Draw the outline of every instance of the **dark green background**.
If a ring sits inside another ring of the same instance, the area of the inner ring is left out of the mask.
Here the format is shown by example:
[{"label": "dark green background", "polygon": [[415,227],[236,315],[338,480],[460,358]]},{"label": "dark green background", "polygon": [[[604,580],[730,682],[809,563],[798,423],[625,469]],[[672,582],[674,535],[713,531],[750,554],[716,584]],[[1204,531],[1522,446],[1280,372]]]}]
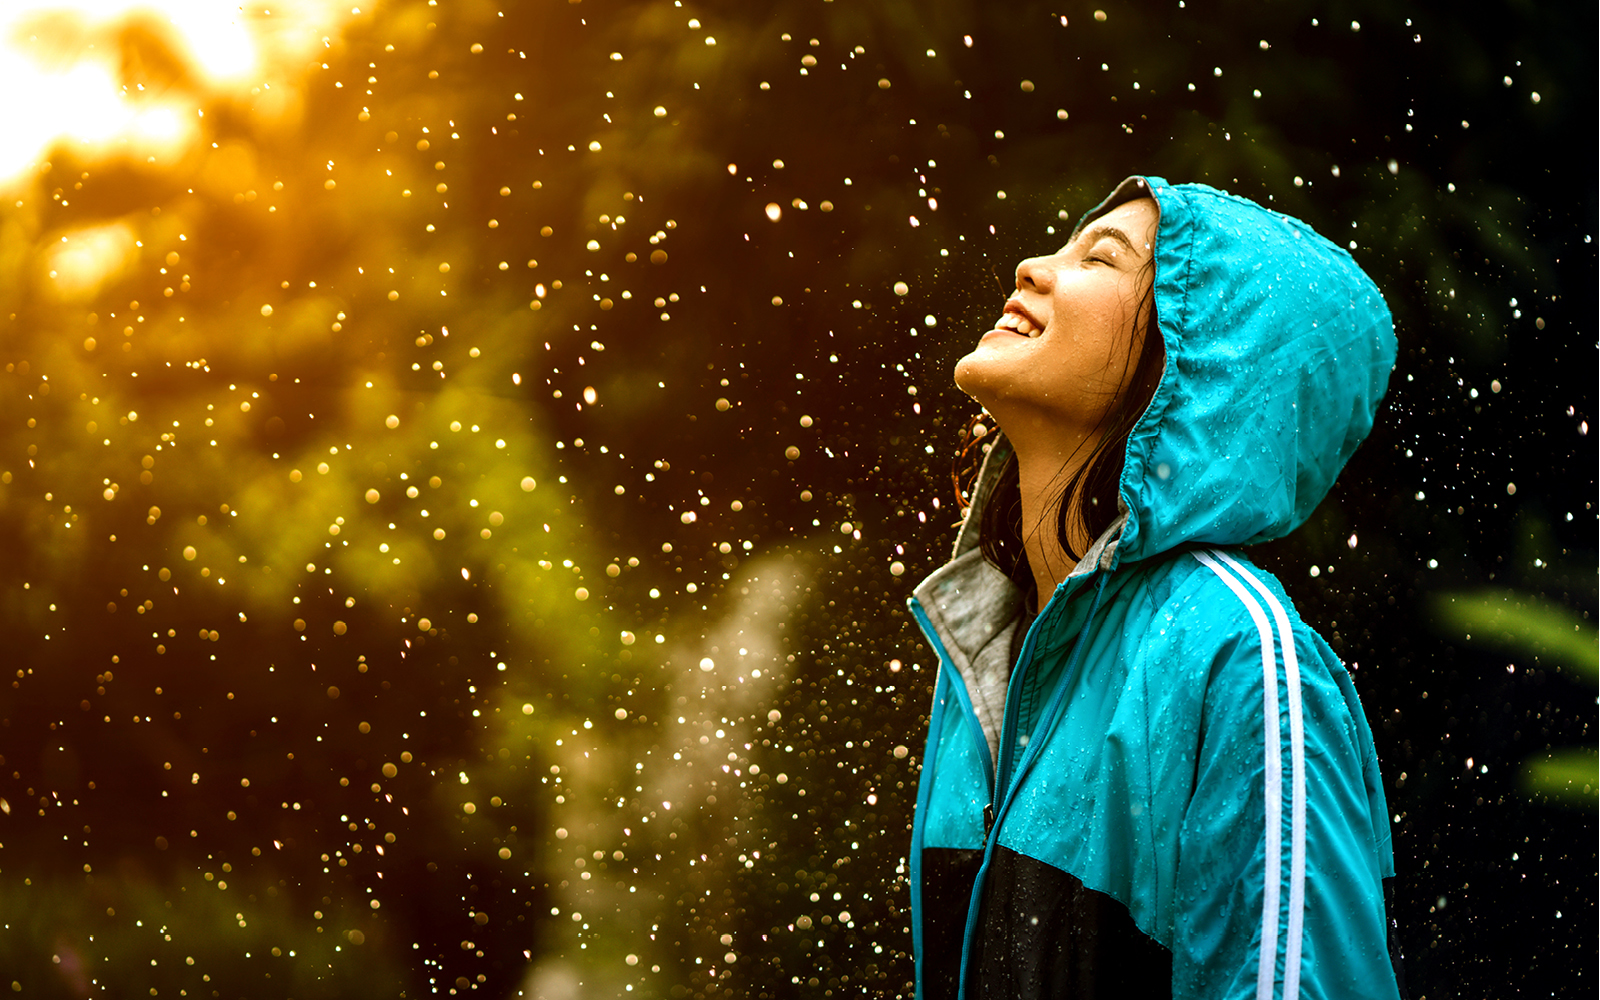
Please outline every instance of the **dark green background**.
[{"label": "dark green background", "polygon": [[[1375,733],[1394,815],[1398,918],[1412,995],[1592,996],[1595,886],[1594,759],[1595,12],[1592,5],[1189,2],[1111,6],[794,0],[770,3],[440,2],[379,4],[297,74],[302,114],[269,119],[246,96],[208,97],[154,21],[124,32],[126,82],[197,94],[207,140],[161,168],[56,152],[0,209],[0,604],[11,685],[0,698],[0,977],[30,996],[418,996],[477,990],[496,996],[907,996],[912,974],[904,859],[932,674],[903,599],[948,550],[954,516],[948,468],[972,408],[948,373],[998,311],[1017,259],[1059,245],[1073,218],[1134,171],[1207,182],[1300,217],[1353,252],[1389,298],[1400,336],[1399,364],[1375,432],[1309,525],[1256,553],[1351,667]],[[43,263],[62,231],[122,218],[144,242],[125,276],[85,303],[54,296]],[[1543,782],[1523,764],[1577,746],[1577,784]],[[1463,593],[1489,607],[1542,609],[1478,627]]]}]

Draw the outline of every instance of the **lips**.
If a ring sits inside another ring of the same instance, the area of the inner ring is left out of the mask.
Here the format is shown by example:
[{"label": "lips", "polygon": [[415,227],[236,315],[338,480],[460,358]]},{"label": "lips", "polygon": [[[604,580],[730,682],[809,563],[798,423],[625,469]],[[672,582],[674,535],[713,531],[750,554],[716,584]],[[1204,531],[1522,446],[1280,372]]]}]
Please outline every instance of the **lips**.
[{"label": "lips", "polygon": [[1027,337],[1037,337],[1043,330],[1045,325],[1023,308],[1020,303],[1013,299],[1007,302],[1002,316],[996,324],[995,329],[1008,331]]}]

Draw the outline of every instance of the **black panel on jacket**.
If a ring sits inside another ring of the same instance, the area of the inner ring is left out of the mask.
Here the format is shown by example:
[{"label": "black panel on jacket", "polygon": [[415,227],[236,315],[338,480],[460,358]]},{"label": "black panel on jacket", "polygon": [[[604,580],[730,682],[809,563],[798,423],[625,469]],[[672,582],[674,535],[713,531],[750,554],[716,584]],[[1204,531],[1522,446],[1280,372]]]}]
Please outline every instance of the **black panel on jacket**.
[{"label": "black panel on jacket", "polygon": [[922,936],[923,992],[921,1000],[957,1000],[959,985],[958,980],[966,925],[973,885],[982,862],[984,851],[949,848],[924,848],[921,857],[922,903]]},{"label": "black panel on jacket", "polygon": [[973,989],[969,995],[979,1000],[1045,1000],[1051,998],[1138,1000],[1171,997],[1171,953],[1137,928],[1124,905],[1107,895],[1084,887],[1078,879],[1060,869],[997,845],[985,883]]}]

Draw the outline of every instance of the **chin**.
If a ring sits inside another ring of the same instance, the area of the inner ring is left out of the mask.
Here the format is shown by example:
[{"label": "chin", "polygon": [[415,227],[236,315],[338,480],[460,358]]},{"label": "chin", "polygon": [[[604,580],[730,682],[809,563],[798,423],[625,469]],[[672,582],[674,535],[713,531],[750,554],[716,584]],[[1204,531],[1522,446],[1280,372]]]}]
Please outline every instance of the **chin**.
[{"label": "chin", "polygon": [[994,359],[988,357],[980,347],[959,359],[953,370],[954,382],[959,389],[987,408],[994,393],[994,384],[999,373],[995,371]]}]

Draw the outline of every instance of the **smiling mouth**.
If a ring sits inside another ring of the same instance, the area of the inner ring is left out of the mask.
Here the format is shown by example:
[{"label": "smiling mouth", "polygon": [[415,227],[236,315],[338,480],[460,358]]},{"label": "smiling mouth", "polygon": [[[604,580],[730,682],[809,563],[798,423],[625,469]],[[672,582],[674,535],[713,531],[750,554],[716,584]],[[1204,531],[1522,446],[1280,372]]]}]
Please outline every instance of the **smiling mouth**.
[{"label": "smiling mouth", "polygon": [[1018,312],[1014,312],[1008,309],[996,324],[995,329],[1006,330],[1028,337],[1035,337],[1042,332],[1042,328],[1034,323],[1029,317]]}]

